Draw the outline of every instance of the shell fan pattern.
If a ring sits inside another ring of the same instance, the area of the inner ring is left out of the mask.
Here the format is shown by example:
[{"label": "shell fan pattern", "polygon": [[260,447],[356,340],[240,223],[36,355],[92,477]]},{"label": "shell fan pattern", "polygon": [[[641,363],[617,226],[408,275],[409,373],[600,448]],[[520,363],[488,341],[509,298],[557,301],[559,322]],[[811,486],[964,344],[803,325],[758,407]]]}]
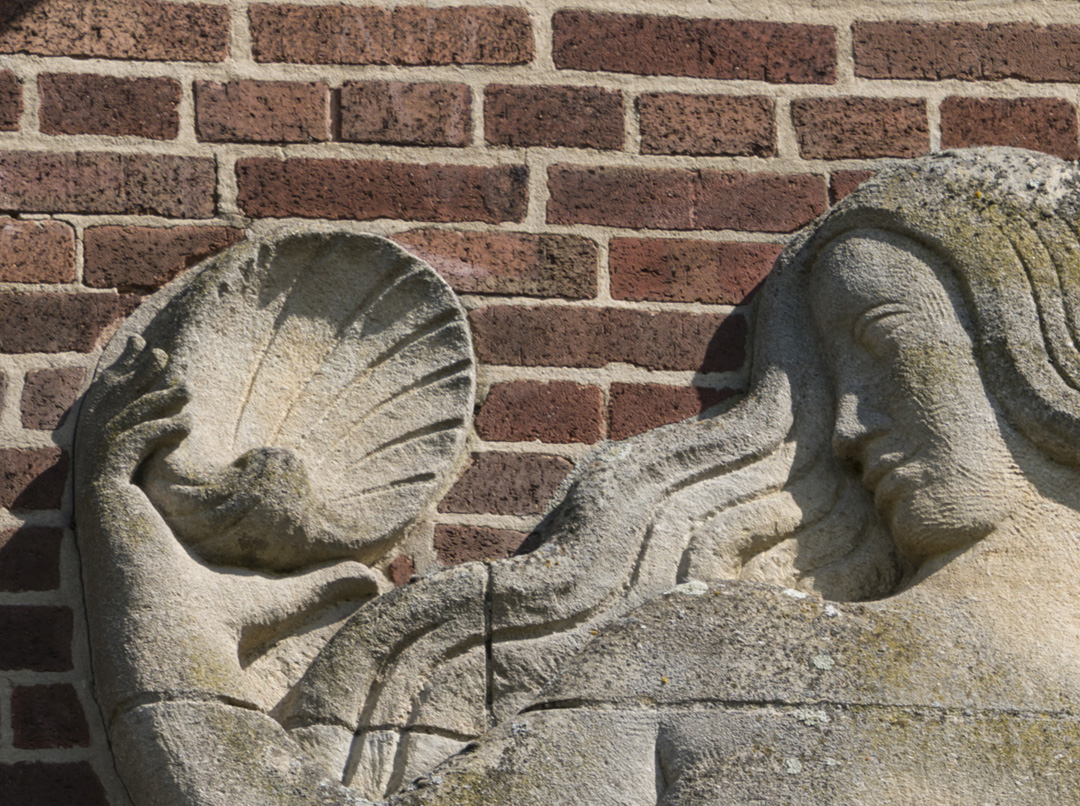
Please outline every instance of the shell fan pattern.
[{"label": "shell fan pattern", "polygon": [[[338,232],[307,232],[240,244],[162,292],[164,300],[151,299],[144,336],[148,347],[165,350],[169,360],[160,385],[185,385],[191,398],[184,408],[193,425],[190,434],[173,450],[163,450],[149,459],[137,480],[177,536],[209,562],[283,572],[343,557],[376,563],[446,486],[463,453],[474,402],[474,361],[467,319],[454,294],[429,266],[384,239]],[[108,349],[115,353],[146,317],[135,314]]]}]

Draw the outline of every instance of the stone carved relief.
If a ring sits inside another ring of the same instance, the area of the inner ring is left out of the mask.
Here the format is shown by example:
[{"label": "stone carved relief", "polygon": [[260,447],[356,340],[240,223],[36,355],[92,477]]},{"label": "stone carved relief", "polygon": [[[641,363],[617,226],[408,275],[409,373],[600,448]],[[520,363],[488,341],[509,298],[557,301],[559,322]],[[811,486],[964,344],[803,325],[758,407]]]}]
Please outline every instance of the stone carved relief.
[{"label": "stone carved relief", "polygon": [[1080,176],[1075,165],[1021,150],[987,149],[946,153],[885,169],[792,242],[758,297],[751,390],[737,405],[598,449],[572,472],[541,528],[539,549],[505,561],[461,565],[388,592],[371,567],[420,515],[452,474],[473,400],[468,330],[452,295],[431,272],[385,241],[338,233],[292,234],[228,252],[141,308],[109,347],[82,411],[77,438],[78,525],[98,693],[121,774],[136,805],[569,803],[1060,804],[1079,800],[1075,747],[1080,737],[1080,390]]}]

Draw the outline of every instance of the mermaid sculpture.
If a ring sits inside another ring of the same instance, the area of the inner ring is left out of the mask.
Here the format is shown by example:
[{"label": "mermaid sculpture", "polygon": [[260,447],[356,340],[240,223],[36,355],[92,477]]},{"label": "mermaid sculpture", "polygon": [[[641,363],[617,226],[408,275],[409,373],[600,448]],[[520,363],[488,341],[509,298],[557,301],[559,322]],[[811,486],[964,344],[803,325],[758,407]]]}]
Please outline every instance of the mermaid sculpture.
[{"label": "mermaid sculpture", "polygon": [[542,544],[529,555],[446,570],[389,593],[371,568],[446,484],[459,457],[473,397],[467,327],[451,295],[426,269],[383,241],[340,234],[290,234],[228,253],[139,311],[109,348],[82,410],[77,445],[78,522],[97,686],[119,769],[136,805],[421,803],[426,804],[1075,803],[1080,776],[1072,761],[1080,713],[1080,369],[1080,174],[1073,165],[1027,151],[988,149],[950,152],[887,168],[793,240],[758,296],[751,390],[737,405],[598,449],[572,473],[540,529]]}]

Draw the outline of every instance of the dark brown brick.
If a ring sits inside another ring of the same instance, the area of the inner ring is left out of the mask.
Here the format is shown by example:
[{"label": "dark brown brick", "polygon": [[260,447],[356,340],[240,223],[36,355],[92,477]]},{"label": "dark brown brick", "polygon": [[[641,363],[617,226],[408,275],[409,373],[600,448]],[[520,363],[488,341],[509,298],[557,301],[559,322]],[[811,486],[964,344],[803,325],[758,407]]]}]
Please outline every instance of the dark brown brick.
[{"label": "dark brown brick", "polygon": [[826,159],[896,157],[916,157],[929,151],[929,128],[925,100],[910,98],[843,97],[795,99],[790,105],[801,157]]},{"label": "dark brown brick", "polygon": [[594,297],[597,293],[598,247],[592,240],[580,236],[499,232],[458,232],[431,228],[414,230],[394,235],[393,239],[425,260],[443,276],[458,293],[515,295],[577,299]]},{"label": "dark brown brick", "polygon": [[0,130],[7,131],[17,131],[20,127],[20,121],[23,110],[23,103],[22,86],[16,75],[8,70],[2,70],[0,74]]},{"label": "dark brown brick", "polygon": [[57,446],[38,449],[0,448],[0,506],[15,510],[30,510],[59,509],[66,483],[69,463],[67,453]]},{"label": "dark brown brick", "polygon": [[547,207],[547,222],[561,224],[594,224],[606,226],[684,230],[709,229],[728,229],[774,232],[791,232],[807,223],[827,208],[824,179],[818,175],[729,172],[677,169],[656,169],[555,165],[548,170],[549,201]]},{"label": "dark brown brick", "polygon": [[2,372],[0,372],[0,414],[2,414],[6,399],[7,385],[7,380],[6,375]]},{"label": "dark brown brick", "polygon": [[2,151],[0,155],[0,173],[6,178],[0,192],[0,208],[29,212],[115,213],[152,214],[170,217],[207,218],[215,213],[216,172],[214,159],[181,156],[100,152],[61,153],[21,151]]},{"label": "dark brown brick", "polygon": [[407,584],[415,573],[415,562],[413,557],[402,554],[400,554],[386,567],[386,572],[387,578],[391,580],[395,586],[401,587]]},{"label": "dark brown brick", "polygon": [[502,85],[494,84],[485,88],[484,103],[485,139],[492,144],[518,147],[539,146],[558,146],[599,149],[622,149],[625,140],[622,92],[596,87]]},{"label": "dark brown brick", "polygon": [[481,526],[437,524],[434,529],[434,547],[440,560],[444,565],[451,566],[466,562],[490,559],[503,559],[514,555],[522,545],[528,535],[522,532]]},{"label": "dark brown brick", "polygon": [[117,288],[142,292],[156,290],[185,269],[243,239],[244,231],[237,228],[212,226],[144,227],[104,226],[88,228],[84,233],[84,283],[95,288]]},{"label": "dark brown brick", "polygon": [[399,6],[393,12],[395,60],[400,64],[415,65],[480,64],[500,65],[523,64],[532,60],[534,53],[532,30],[528,13],[525,8],[471,6],[432,8],[417,6]]},{"label": "dark brown brick", "polygon": [[70,608],[55,606],[11,606],[0,606],[0,634],[5,637],[0,643],[0,670],[15,670],[22,669],[45,672],[68,670],[72,668],[71,644],[73,633],[73,616]]},{"label": "dark brown brick", "polygon": [[783,244],[718,242],[672,239],[615,238],[610,241],[609,262],[612,296],[617,299],[737,304],[745,300],[768,273],[783,248]]},{"label": "dark brown brick", "polygon": [[330,96],[328,86],[322,82],[238,80],[229,82],[195,81],[196,130],[199,140],[217,142],[314,142],[330,140]]},{"label": "dark brown brick", "polygon": [[90,740],[88,723],[74,687],[69,684],[16,686],[12,692],[11,709],[15,748],[34,750],[88,746]]},{"label": "dark brown brick", "polygon": [[875,171],[867,170],[841,170],[830,173],[830,202],[835,204],[857,188],[862,183],[874,175]]},{"label": "dark brown brick", "polygon": [[24,3],[23,13],[12,17],[0,29],[0,53],[26,53],[38,55],[140,60],[216,62],[228,58],[229,10],[225,5],[164,2],[157,0],[130,0],[124,3],[113,0],[44,0]]},{"label": "dark brown brick", "polygon": [[341,139],[346,141],[429,146],[466,146],[471,142],[472,132],[471,90],[465,84],[386,81],[367,81],[363,82],[348,82],[341,88]]},{"label": "dark brown brick", "polygon": [[995,80],[1013,78],[1036,82],[1070,82],[1080,80],[1080,25],[1062,24],[1043,26],[1027,23],[998,23],[890,21],[886,22],[858,22],[853,25],[856,75],[869,78]]},{"label": "dark brown brick", "polygon": [[656,93],[641,95],[638,100],[641,134],[641,149],[643,153],[656,154],[718,155],[767,157],[775,155],[776,135],[773,100],[762,96],[697,95],[672,93]]},{"label": "dark brown brick", "polygon": [[0,790],[6,803],[39,806],[109,806],[108,799],[98,777],[88,761],[70,763],[21,762],[14,764],[0,764]]},{"label": "dark brown brick", "polygon": [[62,530],[53,527],[23,526],[17,529],[0,532],[0,592],[44,591],[58,589],[60,582],[60,557]]},{"label": "dark brown brick", "polygon": [[522,64],[532,60],[533,54],[532,30],[526,9],[507,7],[463,7],[433,8],[403,6],[391,10],[375,6],[318,5],[314,6],[255,4],[249,9],[253,54],[256,61],[322,64],[396,64],[419,65],[470,64]]},{"label": "dark brown brick", "polygon": [[1014,99],[961,97],[953,96],[945,99],[941,105],[941,139],[943,148],[974,146],[1013,146],[1042,151],[1068,159],[1079,158],[1077,112],[1072,104],[1062,98],[1018,98]]},{"label": "dark brown brick", "polygon": [[834,83],[836,75],[837,47],[835,30],[831,26],[714,19],[689,19],[678,17],[565,10],[556,12],[553,18],[554,61],[558,68],[654,75],[676,75],[702,78],[759,80],[782,84]]},{"label": "dark brown brick", "polygon": [[117,77],[87,74],[62,74],[49,73],[38,76],[40,100],[39,120],[41,132],[54,135],[95,134],[118,136],[128,135],[154,139],[175,139],[179,130],[179,105],[181,98],[181,87],[178,81],[164,77],[146,78]]},{"label": "dark brown brick", "polygon": [[635,384],[613,383],[610,390],[609,439],[615,440],[622,439],[671,423],[678,422],[700,413],[735,394],[733,390],[647,384]]},{"label": "dark brown brick", "polygon": [[603,393],[598,387],[562,381],[544,383],[531,381],[516,381],[493,385],[475,420],[476,433],[483,439],[493,441],[537,441],[549,443],[593,443],[602,437]]},{"label": "dark brown brick", "polygon": [[455,513],[477,513],[515,515],[536,515],[542,512],[565,476],[573,467],[565,458],[543,454],[490,452],[473,455],[469,466],[439,505],[439,511]]},{"label": "dark brown brick", "polygon": [[109,294],[30,292],[0,292],[0,353],[57,352],[71,351],[91,352],[98,343],[99,338],[113,322],[131,312],[136,300]]},{"label": "dark brown brick", "polygon": [[526,209],[527,169],[523,166],[484,167],[467,165],[411,164],[384,161],[298,158],[293,159],[247,158],[236,162],[240,205],[246,214],[257,217],[302,217],[369,220],[383,218],[445,222],[454,221],[481,221],[489,223],[522,220]]},{"label": "dark brown brick", "polygon": [[51,430],[60,426],[64,421],[77,396],[86,375],[86,370],[81,367],[64,367],[38,370],[27,372],[25,377],[21,402],[22,426],[29,429]]},{"label": "dark brown brick", "polygon": [[579,308],[556,306],[532,307],[499,305],[475,310],[469,314],[478,356],[485,363],[519,366],[598,367],[617,362],[661,370],[731,371],[741,367],[745,359],[746,321],[742,315],[701,314],[678,312],[650,312],[621,309]]},{"label": "dark brown brick", "polygon": [[75,278],[75,231],[69,224],[59,221],[0,218],[0,281],[27,283],[56,283],[73,282]]}]

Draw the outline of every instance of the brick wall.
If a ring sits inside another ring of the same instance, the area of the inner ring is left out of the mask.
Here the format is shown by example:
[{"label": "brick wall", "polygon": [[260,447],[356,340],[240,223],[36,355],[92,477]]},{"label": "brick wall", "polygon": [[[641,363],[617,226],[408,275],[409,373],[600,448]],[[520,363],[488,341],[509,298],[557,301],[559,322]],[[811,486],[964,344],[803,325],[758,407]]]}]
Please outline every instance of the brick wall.
[{"label": "brick wall", "polygon": [[788,2],[756,5],[725,0],[639,3],[501,0],[476,5],[254,0],[16,0],[0,10],[0,801],[41,805],[123,804],[92,698],[68,476],[75,402],[88,381],[102,341],[139,300],[192,263],[282,219],[330,219],[352,230],[387,235],[426,258],[455,288],[468,306],[482,368],[471,459],[439,507],[433,528],[413,537],[386,571],[403,583],[414,569],[509,554],[522,542],[560,481],[592,444],[693,415],[743,388],[748,327],[746,302],[789,236],[885,162],[951,146],[1006,143],[1079,158],[1076,103],[1080,86],[1080,9],[1070,0],[964,3]]}]

